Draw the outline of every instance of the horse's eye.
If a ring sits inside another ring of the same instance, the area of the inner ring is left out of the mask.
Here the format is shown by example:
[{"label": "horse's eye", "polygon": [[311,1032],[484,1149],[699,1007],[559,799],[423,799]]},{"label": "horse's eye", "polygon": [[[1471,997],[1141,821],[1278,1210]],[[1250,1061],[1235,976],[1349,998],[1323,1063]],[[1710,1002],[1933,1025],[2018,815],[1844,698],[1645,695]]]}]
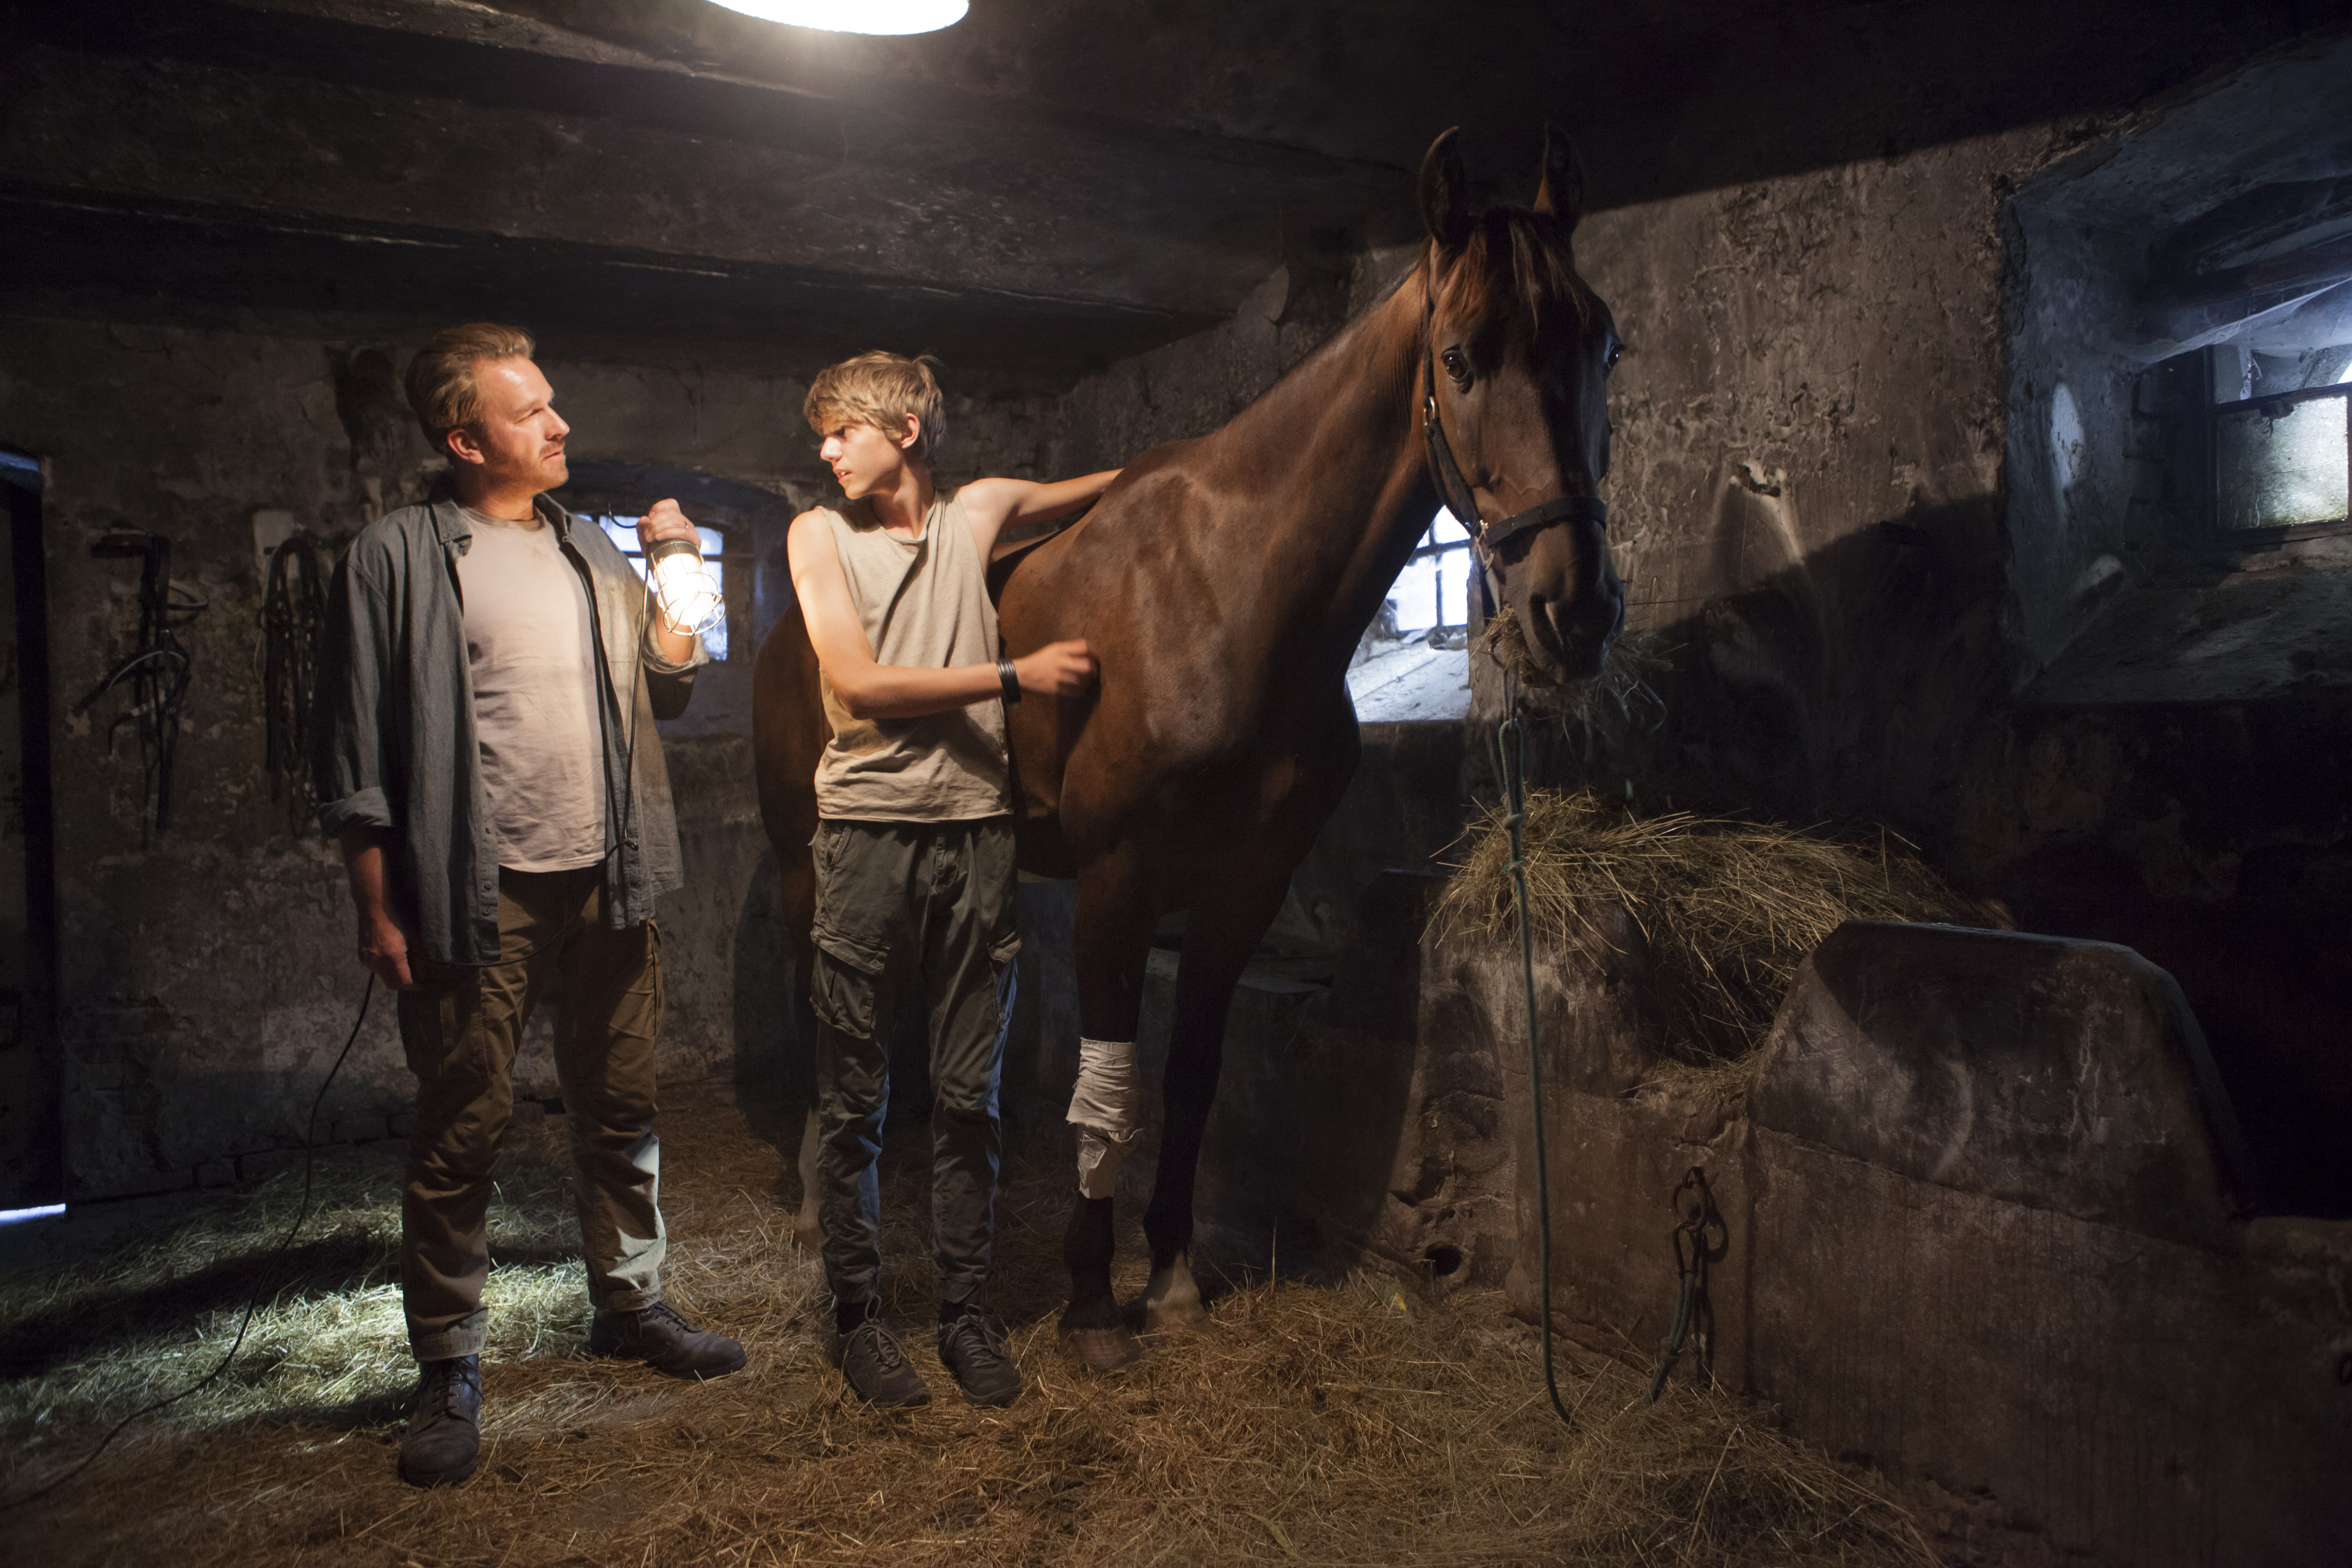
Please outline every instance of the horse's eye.
[{"label": "horse's eye", "polygon": [[1472,378],[1469,366],[1459,350],[1449,348],[1444,352],[1442,362],[1448,374],[1460,388],[1467,389]]},{"label": "horse's eye", "polygon": [[1605,360],[1605,369],[1612,371],[1622,358],[1625,351],[1622,343],[1612,343]]}]

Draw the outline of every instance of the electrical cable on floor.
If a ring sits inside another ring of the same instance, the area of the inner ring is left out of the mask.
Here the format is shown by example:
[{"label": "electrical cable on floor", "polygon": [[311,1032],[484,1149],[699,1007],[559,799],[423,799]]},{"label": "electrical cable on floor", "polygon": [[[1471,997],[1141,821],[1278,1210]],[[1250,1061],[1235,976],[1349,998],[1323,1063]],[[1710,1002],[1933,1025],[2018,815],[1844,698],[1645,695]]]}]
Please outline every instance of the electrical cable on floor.
[{"label": "electrical cable on floor", "polygon": [[212,1384],[227,1369],[240,1350],[267,1289],[267,1263],[287,1254],[308,1217],[312,1194],[316,1119],[326,1096],[349,1055],[369,1014],[376,978],[372,972],[350,1034],[313,1101],[306,1125],[302,1196],[296,1217],[283,1239],[265,1257],[264,1281],[257,1284],[248,1301],[237,1334],[221,1361],[205,1376],[178,1392],[142,1406],[115,1425],[88,1455],[68,1470],[29,1493],[0,1502],[1,1512],[39,1500],[80,1475],[134,1422],[179,1402]]}]

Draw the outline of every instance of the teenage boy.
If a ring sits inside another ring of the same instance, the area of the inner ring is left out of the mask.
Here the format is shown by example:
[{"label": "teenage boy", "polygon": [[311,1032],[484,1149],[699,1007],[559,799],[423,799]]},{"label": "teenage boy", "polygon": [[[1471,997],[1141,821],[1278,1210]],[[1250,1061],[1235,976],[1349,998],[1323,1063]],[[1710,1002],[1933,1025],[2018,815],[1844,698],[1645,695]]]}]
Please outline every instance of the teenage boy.
[{"label": "teenage boy", "polygon": [[821,672],[822,701],[833,732],[814,775],[820,822],[812,846],[816,888],[811,994],[818,1024],[818,1204],[824,1263],[835,1312],[832,1358],[859,1397],[885,1407],[924,1405],[929,1392],[878,1310],[878,1191],[875,1172],[887,1104],[889,1026],[901,983],[919,980],[929,1014],[932,1088],[934,1272],[940,1357],[971,1403],[1007,1405],[1022,1387],[1001,1326],[982,1311],[1001,1145],[997,1088],[1013,990],[1015,868],[1003,706],[1024,691],[1066,696],[1085,689],[1095,666],[1083,640],[1052,644],[1017,660],[1003,660],[984,570],[1003,528],[1060,518],[1090,503],[1116,478],[1116,469],[1053,484],[984,478],[941,494],[931,468],[943,431],[942,396],[929,361],[872,352],[827,369],[813,384],[803,408],[846,503],[801,513],[788,536],[791,574]]},{"label": "teenage boy", "polygon": [[[682,877],[668,782],[654,720],[683,710],[702,649],[647,611],[646,587],[601,529],[573,518],[542,493],[568,479],[563,422],[524,332],[477,323],[436,334],[408,368],[407,397],[449,472],[428,504],[398,510],[362,531],[334,573],[318,673],[316,784],[322,825],[341,840],[358,919],[360,961],[397,993],[398,1028],[420,1091],[403,1194],[402,1287],[419,1386],[400,1449],[400,1475],[419,1487],[463,1481],[478,1462],[488,1199],[512,1101],[511,1062],[533,1002],[552,984],[558,994],[554,1054],[571,1127],[592,1321],[590,1353],[639,1359],[675,1377],[711,1378],[745,1365],[738,1342],[694,1328],[661,1300],[655,1064],[663,999],[652,908]],[[697,537],[673,501],[661,501],[638,524],[643,542]]]}]

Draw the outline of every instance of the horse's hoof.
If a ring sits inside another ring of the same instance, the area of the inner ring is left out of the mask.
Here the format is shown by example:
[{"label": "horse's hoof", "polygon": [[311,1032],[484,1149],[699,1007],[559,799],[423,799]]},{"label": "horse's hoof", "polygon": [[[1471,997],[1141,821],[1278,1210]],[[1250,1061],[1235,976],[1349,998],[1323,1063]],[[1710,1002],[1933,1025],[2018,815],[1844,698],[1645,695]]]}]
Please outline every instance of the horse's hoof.
[{"label": "horse's hoof", "polygon": [[1155,1308],[1147,1302],[1144,1314],[1145,1332],[1150,1334],[1189,1335],[1204,1335],[1212,1332],[1213,1323],[1208,1311],[1196,1301],[1187,1304],[1175,1304]]},{"label": "horse's hoof", "polygon": [[804,1228],[795,1225],[793,1235],[794,1244],[801,1251],[813,1257],[821,1253],[823,1237],[821,1228],[814,1226]]},{"label": "horse's hoof", "polygon": [[1147,1333],[1200,1334],[1207,1332],[1211,1326],[1187,1253],[1178,1253],[1169,1267],[1153,1271],[1141,1301],[1143,1327]]},{"label": "horse's hoof", "polygon": [[1142,1351],[1135,1337],[1123,1327],[1066,1329],[1060,1333],[1060,1347],[1090,1373],[1104,1373],[1118,1372],[1140,1361]]}]

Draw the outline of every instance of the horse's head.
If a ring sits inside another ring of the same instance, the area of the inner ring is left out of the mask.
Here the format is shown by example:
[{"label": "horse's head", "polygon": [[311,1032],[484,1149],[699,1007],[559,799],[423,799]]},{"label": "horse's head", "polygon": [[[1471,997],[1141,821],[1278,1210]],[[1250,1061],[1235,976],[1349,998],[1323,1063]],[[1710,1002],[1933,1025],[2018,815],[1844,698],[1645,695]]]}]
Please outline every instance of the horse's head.
[{"label": "horse's head", "polygon": [[1542,176],[1531,208],[1497,206],[1473,216],[1454,131],[1433,142],[1420,175],[1420,200],[1431,246],[1424,264],[1425,366],[1415,384],[1426,421],[1434,408],[1429,460],[1443,500],[1456,510],[1475,504],[1475,518],[1465,516],[1499,597],[1523,630],[1530,678],[1554,683],[1589,677],[1600,668],[1623,621],[1622,589],[1611,561],[1598,488],[1611,460],[1605,382],[1622,350],[1612,312],[1575,271],[1570,242],[1584,200],[1581,171],[1568,139],[1547,125]]}]

